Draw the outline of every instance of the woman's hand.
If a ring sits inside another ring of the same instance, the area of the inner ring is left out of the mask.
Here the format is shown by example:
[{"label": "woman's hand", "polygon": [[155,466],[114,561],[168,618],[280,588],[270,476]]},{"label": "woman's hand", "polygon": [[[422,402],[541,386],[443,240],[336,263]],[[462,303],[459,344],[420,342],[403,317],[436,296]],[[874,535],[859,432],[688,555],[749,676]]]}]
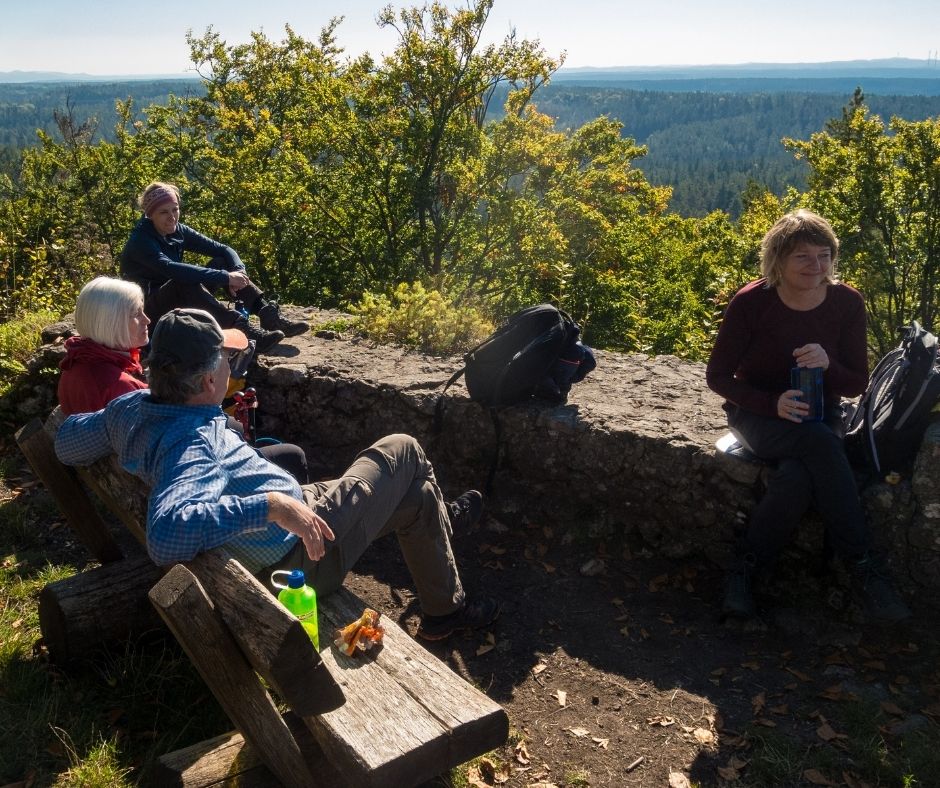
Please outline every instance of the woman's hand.
[{"label": "woman's hand", "polygon": [[800,424],[809,412],[809,404],[801,400],[802,392],[798,389],[792,389],[783,392],[778,399],[777,406],[777,413],[780,418],[792,421]]},{"label": "woman's hand", "polygon": [[828,369],[829,363],[829,358],[822,346],[816,343],[810,343],[795,349],[793,355],[796,363],[799,367]]},{"label": "woman's hand", "polygon": [[269,509],[268,520],[276,523],[281,527],[301,538],[311,560],[319,561],[325,553],[325,540],[334,540],[334,535],[330,527],[324,520],[305,504],[284,493],[270,492],[267,495]]},{"label": "woman's hand", "polygon": [[248,276],[242,271],[235,271],[231,272],[228,272],[228,288],[232,296],[236,295],[238,291],[247,286],[250,282]]}]

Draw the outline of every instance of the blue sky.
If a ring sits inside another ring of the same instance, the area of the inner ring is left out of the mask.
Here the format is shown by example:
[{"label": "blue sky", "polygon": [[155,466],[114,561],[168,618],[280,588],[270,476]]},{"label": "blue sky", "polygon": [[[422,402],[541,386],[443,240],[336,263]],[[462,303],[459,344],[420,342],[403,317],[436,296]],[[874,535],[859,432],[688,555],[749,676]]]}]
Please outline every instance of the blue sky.
[{"label": "blue sky", "polygon": [[[497,0],[486,29],[489,41],[501,40],[514,25],[519,37],[539,39],[550,55],[567,51],[566,67],[593,66],[781,62],[815,62],[900,56],[924,60],[940,50],[940,0],[825,0],[816,4],[735,0]],[[0,29],[0,71],[43,70],[100,74],[179,74],[191,69],[185,39],[187,28],[201,34],[211,24],[229,44],[246,41],[251,30],[263,30],[270,38],[281,40],[286,22],[300,35],[314,40],[324,24],[342,8],[345,19],[338,31],[338,43],[352,56],[368,50],[375,56],[393,50],[394,32],[377,28],[374,18],[383,5],[382,0],[343,0],[331,3],[315,0],[172,0],[144,3],[121,0],[94,0],[85,4],[67,0],[15,0],[5,4]],[[392,3],[397,7],[420,3]]]}]

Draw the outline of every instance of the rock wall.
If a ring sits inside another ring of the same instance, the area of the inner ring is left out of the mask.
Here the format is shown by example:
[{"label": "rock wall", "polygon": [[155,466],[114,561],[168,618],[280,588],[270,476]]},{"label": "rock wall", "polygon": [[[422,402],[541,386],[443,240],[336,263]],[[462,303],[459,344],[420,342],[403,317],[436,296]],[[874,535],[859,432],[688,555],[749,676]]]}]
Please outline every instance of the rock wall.
[{"label": "rock wall", "polygon": [[[503,451],[489,506],[496,512],[567,530],[574,539],[625,539],[659,554],[677,557],[704,555],[723,564],[730,554],[735,537],[762,490],[761,468],[715,453],[714,442],[727,431],[720,399],[705,387],[704,365],[666,356],[652,358],[599,351],[597,370],[572,390],[568,405],[553,407],[535,404],[505,409],[500,417]],[[313,473],[324,478],[340,472],[365,445],[390,432],[410,432],[422,442],[435,465],[442,485],[450,493],[485,485],[496,442],[489,411],[470,401],[461,382],[447,393],[442,432],[433,432],[434,411],[442,385],[460,364],[460,358],[443,360],[388,346],[380,347],[325,331],[288,340],[253,367],[249,382],[259,390],[260,433],[298,442],[307,451]],[[899,584],[940,602],[940,422],[928,430],[911,479],[871,485],[863,495],[878,542],[888,550]],[[38,354],[24,401],[28,407],[49,409],[49,369],[60,352],[54,342]],[[810,516],[797,537],[798,550],[821,551],[821,526]],[[21,408],[21,423],[30,414]]]}]

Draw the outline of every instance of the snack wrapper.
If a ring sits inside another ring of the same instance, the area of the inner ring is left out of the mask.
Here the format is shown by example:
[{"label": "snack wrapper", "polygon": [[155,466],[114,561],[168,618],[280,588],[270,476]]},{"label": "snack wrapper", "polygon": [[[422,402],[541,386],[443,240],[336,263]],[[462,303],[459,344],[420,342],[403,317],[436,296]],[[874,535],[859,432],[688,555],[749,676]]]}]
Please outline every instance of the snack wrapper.
[{"label": "snack wrapper", "polygon": [[379,625],[380,613],[367,607],[360,618],[341,629],[335,630],[333,644],[339,649],[344,651],[348,656],[352,656],[357,650],[367,651],[383,641],[385,629]]}]

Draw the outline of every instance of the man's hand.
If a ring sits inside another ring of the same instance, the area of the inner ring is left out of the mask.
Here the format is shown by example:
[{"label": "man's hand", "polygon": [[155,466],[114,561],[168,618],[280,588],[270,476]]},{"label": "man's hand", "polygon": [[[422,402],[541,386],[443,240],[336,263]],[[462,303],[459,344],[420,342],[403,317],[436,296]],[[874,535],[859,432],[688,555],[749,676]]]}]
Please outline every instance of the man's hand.
[{"label": "man's hand", "polygon": [[801,399],[802,393],[800,389],[791,389],[782,393],[778,399],[777,406],[778,417],[798,423],[802,422],[809,412],[809,404]]},{"label": "man's hand", "polygon": [[248,285],[250,281],[247,275],[242,271],[235,271],[231,272],[228,272],[228,288],[232,296],[236,296],[237,292]]},{"label": "man's hand", "polygon": [[319,561],[325,553],[325,540],[334,540],[334,535],[328,524],[304,503],[280,492],[269,492],[267,496],[268,506],[268,521],[275,522],[284,529],[301,537],[310,560]]},{"label": "man's hand", "polygon": [[829,363],[828,355],[821,345],[815,343],[811,343],[797,348],[792,352],[796,363],[798,367],[828,369]]}]

